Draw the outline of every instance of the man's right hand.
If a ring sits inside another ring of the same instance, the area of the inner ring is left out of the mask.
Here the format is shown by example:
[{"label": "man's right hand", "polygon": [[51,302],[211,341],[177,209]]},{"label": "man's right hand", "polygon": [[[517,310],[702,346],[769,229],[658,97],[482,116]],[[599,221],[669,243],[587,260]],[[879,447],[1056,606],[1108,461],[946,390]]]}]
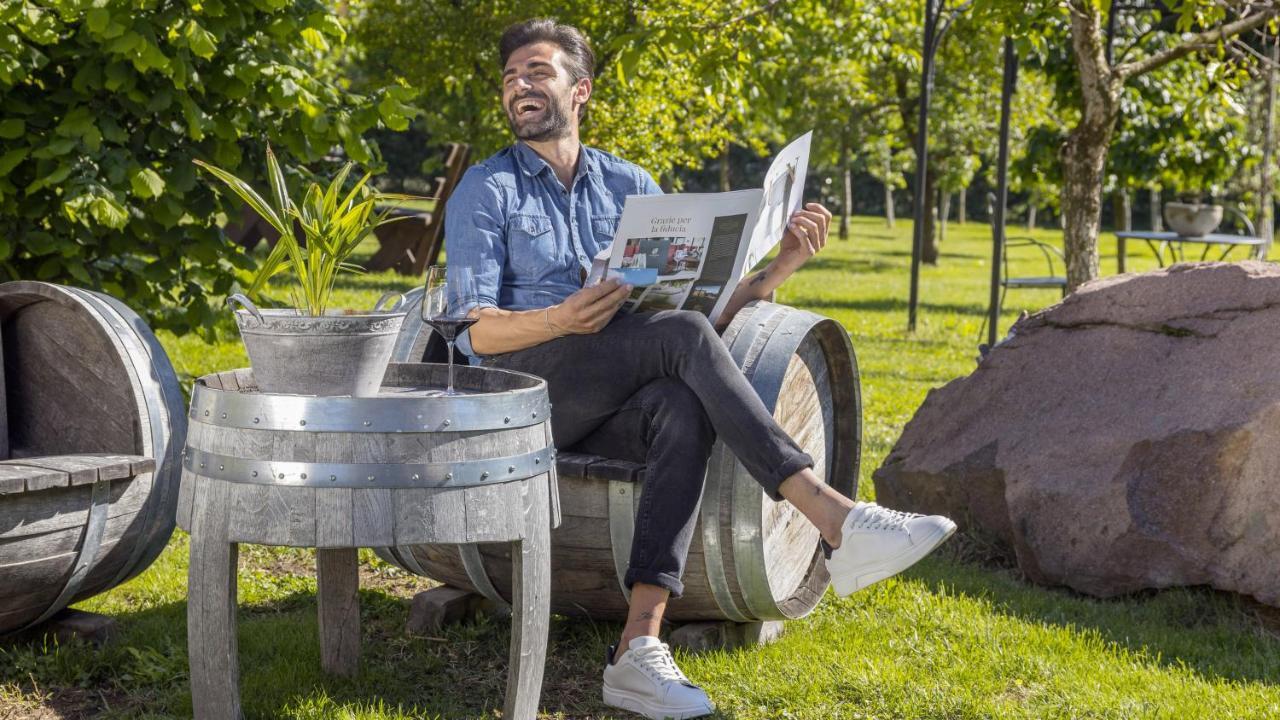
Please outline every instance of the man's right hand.
[{"label": "man's right hand", "polygon": [[606,279],[599,284],[577,291],[561,303],[548,309],[548,322],[558,330],[567,334],[589,334],[597,332],[605,327],[631,293],[632,286],[615,279]]}]

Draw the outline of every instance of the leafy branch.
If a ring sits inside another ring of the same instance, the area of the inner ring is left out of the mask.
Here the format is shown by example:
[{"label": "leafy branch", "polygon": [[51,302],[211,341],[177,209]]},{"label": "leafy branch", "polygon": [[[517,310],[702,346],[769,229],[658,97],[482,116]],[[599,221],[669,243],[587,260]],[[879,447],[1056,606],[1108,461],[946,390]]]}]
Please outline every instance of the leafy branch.
[{"label": "leafy branch", "polygon": [[1113,69],[1113,73],[1118,82],[1122,83],[1128,79],[1157,69],[1206,47],[1212,47],[1232,37],[1259,27],[1278,14],[1280,10],[1273,7],[1261,11],[1255,14],[1190,36],[1177,45],[1138,61],[1120,64]]}]

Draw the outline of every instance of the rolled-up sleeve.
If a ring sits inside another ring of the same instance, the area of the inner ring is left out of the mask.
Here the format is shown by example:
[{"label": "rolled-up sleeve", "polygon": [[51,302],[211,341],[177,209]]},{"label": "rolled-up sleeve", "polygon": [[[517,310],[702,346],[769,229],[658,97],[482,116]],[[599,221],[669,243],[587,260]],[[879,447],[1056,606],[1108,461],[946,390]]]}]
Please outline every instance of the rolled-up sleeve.
[{"label": "rolled-up sleeve", "polygon": [[[478,164],[467,171],[447,202],[445,217],[445,243],[449,283],[453,284],[456,270],[465,267],[472,269],[476,282],[476,298],[468,304],[468,309],[487,306],[498,307],[506,252],[504,197],[502,191],[487,168]],[[457,338],[457,347],[466,354],[476,356],[469,342],[469,332],[464,332]]]}]

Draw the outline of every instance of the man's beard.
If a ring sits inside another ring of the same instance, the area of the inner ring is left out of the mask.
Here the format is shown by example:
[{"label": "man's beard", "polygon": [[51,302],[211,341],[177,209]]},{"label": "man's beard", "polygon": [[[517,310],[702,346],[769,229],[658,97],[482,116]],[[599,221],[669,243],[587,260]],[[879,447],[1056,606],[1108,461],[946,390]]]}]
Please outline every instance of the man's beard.
[{"label": "man's beard", "polygon": [[[538,142],[558,139],[568,136],[570,126],[567,97],[560,99],[546,96],[540,93],[531,92],[511,101],[506,109],[509,123],[514,135],[520,140]],[[544,99],[546,107],[540,118],[520,125],[517,122],[515,109],[518,101],[529,98]]]}]

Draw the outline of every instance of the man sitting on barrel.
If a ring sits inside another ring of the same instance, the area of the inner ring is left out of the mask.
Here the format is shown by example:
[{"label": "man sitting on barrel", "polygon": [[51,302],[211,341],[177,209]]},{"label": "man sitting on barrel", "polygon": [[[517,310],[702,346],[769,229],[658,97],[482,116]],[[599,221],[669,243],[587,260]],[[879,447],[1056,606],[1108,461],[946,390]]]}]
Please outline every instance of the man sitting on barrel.
[{"label": "man sitting on barrel", "polygon": [[[642,462],[648,467],[625,582],[631,591],[628,618],[618,645],[610,647],[603,680],[604,703],[656,718],[698,717],[714,710],[706,694],[683,675],[657,636],[668,597],[679,595],[711,448],[719,436],[773,500],[787,499],[820,530],[834,588],[841,597],[906,569],[942,543],[956,528],[948,518],[900,513],[842,496],[813,472],[813,461],[775,422],[704,315],[690,311],[618,314],[632,288],[613,279],[585,289],[582,283],[596,253],[610,243],[627,194],[661,193],[649,174],[633,164],[579,143],[579,126],[592,91],[595,56],[579,30],[550,20],[533,20],[508,27],[501,39],[502,103],[517,142],[467,171],[448,203],[445,234],[450,268],[472,267],[480,298],[471,314],[479,319],[458,344],[486,366],[532,373],[547,380],[553,407],[552,423],[556,447]],[[765,298],[825,245],[831,213],[811,202],[792,216],[776,259],[736,287],[719,322],[722,327],[749,301]]]}]

